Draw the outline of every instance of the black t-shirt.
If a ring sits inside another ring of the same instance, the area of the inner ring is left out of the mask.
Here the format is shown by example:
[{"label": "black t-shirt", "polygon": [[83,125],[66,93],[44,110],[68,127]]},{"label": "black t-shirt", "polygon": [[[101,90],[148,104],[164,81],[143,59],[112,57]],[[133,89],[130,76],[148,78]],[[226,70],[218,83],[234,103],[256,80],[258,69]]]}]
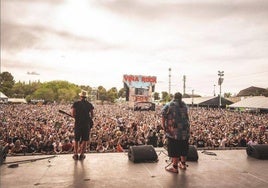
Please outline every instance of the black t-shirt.
[{"label": "black t-shirt", "polygon": [[90,116],[90,111],[94,109],[93,105],[89,102],[85,100],[80,100],[82,101],[77,101],[73,104],[72,108],[74,108],[76,112],[75,119],[75,124],[78,125],[88,125],[89,122],[91,117]]}]

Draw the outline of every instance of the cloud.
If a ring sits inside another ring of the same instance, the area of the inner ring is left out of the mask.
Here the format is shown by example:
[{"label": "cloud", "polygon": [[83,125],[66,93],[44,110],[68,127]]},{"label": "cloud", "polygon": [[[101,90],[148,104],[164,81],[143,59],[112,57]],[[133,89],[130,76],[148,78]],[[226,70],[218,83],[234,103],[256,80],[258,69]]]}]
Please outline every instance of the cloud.
[{"label": "cloud", "polygon": [[47,50],[51,49],[60,48],[64,49],[71,48],[78,50],[107,50],[112,49],[121,48],[119,45],[111,44],[101,40],[94,38],[79,36],[73,34],[65,31],[58,31],[48,27],[36,26],[19,25],[17,24],[3,23],[1,27],[1,44],[4,50],[13,52],[20,51],[24,49],[40,49]]},{"label": "cloud", "polygon": [[27,74],[30,75],[40,75],[40,74],[34,71],[30,72],[28,70]]},{"label": "cloud", "polygon": [[38,35],[30,29],[26,27],[21,27],[21,25],[17,25],[6,23],[1,23],[1,44],[4,50],[13,51],[17,51],[26,48],[31,48],[38,43],[39,39],[38,40]]},{"label": "cloud", "polygon": [[258,0],[254,1],[250,0],[246,0],[234,1],[230,0],[224,1],[215,1],[211,0],[195,1],[187,0],[171,1],[165,0],[167,1],[159,0],[151,1],[135,0],[137,1],[129,0],[115,0],[111,1],[103,0],[98,0],[94,3],[113,12],[117,14],[122,14],[131,18],[136,18],[147,19],[147,21],[153,21],[159,19],[166,19],[168,18],[172,20],[174,17],[178,19],[184,19],[191,18],[205,21],[217,19],[227,16],[227,15],[232,16],[236,15],[249,17],[256,16],[263,14],[267,15],[268,1]]},{"label": "cloud", "polygon": [[57,1],[55,5],[54,1],[2,1],[1,16],[1,68],[14,73],[16,78],[24,79],[26,71],[34,71],[39,73],[42,81],[52,79],[65,79],[79,84],[102,85],[108,88],[115,86],[122,87],[122,74],[136,74],[157,76],[159,83],[156,87],[160,90],[168,90],[168,67],[172,68],[172,87],[177,90],[181,89],[183,75],[187,75],[187,87],[190,92],[193,88],[196,93],[212,93],[214,84],[217,83],[217,70],[225,70],[224,85],[230,91],[234,91],[248,84],[260,84],[266,86],[268,81],[263,72],[267,73],[268,29],[268,1],[256,0],[221,1],[207,0],[196,1],[192,0],[156,0],[152,1],[136,0],[97,0]]}]

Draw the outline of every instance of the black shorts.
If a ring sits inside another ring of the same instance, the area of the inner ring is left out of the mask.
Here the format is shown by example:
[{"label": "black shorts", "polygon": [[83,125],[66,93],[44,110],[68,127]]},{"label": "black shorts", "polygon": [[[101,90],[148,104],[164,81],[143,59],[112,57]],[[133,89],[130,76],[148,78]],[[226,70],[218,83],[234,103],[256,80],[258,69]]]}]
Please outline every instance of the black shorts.
[{"label": "black shorts", "polygon": [[187,156],[188,151],[189,149],[189,145],[188,140],[177,140],[170,138],[168,138],[167,149],[169,158],[170,157],[174,157]]},{"label": "black shorts", "polygon": [[89,136],[90,130],[88,125],[84,126],[75,126],[74,131],[75,137],[75,141],[89,141]]}]

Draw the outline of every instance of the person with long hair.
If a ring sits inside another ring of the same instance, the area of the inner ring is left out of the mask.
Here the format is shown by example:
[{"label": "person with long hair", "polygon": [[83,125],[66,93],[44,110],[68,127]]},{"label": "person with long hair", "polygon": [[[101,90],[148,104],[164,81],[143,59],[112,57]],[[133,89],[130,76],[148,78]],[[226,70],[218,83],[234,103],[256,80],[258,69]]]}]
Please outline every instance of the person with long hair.
[{"label": "person with long hair", "polygon": [[165,105],[162,110],[162,125],[165,131],[167,140],[167,147],[168,155],[172,160],[171,162],[172,166],[168,168],[169,164],[165,169],[169,172],[178,173],[178,167],[186,171],[186,159],[189,148],[190,128],[189,118],[188,113],[188,109],[186,105],[182,100],[182,96],[180,92],[174,94],[174,98],[171,102]]}]

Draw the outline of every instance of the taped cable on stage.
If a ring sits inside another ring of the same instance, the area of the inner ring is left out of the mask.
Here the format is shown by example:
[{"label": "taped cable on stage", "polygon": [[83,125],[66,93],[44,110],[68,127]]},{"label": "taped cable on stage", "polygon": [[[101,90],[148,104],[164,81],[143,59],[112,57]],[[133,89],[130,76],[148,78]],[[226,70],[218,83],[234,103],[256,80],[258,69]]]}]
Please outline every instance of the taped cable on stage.
[{"label": "taped cable on stage", "polygon": [[13,168],[18,167],[18,164],[21,163],[26,163],[35,162],[35,161],[48,159],[48,160],[53,158],[57,156],[56,155],[45,157],[44,157],[33,159],[20,160],[16,161],[6,162],[2,163],[8,165],[9,168]]}]

